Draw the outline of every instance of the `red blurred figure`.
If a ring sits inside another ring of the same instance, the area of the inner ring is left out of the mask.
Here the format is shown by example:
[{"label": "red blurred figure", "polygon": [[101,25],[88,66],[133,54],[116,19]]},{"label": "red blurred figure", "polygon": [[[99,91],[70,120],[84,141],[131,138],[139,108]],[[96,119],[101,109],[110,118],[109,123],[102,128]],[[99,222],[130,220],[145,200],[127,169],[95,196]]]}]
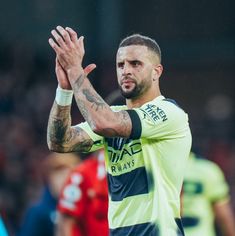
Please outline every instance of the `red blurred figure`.
[{"label": "red blurred figure", "polygon": [[99,152],[94,154],[76,167],[70,174],[62,191],[58,206],[59,215],[58,219],[57,235],[60,236],[108,236],[108,223],[107,219],[108,205],[108,192],[105,167],[104,162],[104,151]]}]

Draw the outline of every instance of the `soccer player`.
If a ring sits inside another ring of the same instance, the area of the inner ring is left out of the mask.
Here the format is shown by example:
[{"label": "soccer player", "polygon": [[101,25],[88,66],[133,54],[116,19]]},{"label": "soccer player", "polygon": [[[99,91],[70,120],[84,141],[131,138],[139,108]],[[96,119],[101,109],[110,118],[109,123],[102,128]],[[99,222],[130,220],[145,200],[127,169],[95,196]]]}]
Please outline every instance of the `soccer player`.
[{"label": "soccer player", "polygon": [[[161,63],[161,51],[156,41],[148,37],[137,34],[132,35],[122,40],[117,51],[116,62],[117,80],[122,93],[126,100],[126,105],[110,107],[97,93],[86,76],[96,66],[92,64],[83,69],[82,64],[85,51],[84,49],[83,36],[78,38],[76,32],[72,28],[59,26],[51,32],[54,37],[49,39],[49,43],[56,53],[56,73],[59,86],[57,90],[55,101],[50,113],[48,125],[48,143],[49,149],[59,152],[88,152],[105,147],[105,160],[108,174],[109,202],[108,218],[110,236],[135,235],[142,236],[161,235],[168,236],[183,235],[180,217],[180,191],[182,186],[184,169],[188,158],[191,146],[191,134],[188,122],[188,116],[173,100],[165,98],[160,92],[159,79],[163,70]],[[71,127],[71,117],[70,113],[73,94],[74,94],[77,105],[86,122]]]},{"label": "soccer player", "polygon": [[59,200],[58,207],[59,215],[58,219],[57,236],[108,236],[108,221],[107,217],[108,205],[108,191],[104,161],[104,152],[102,151],[93,154],[76,167],[70,174],[63,189]]},{"label": "soccer player", "polygon": [[182,210],[183,216],[183,223],[186,235],[189,236],[196,236],[201,235],[212,236],[216,236],[214,221],[215,220],[221,231],[223,236],[235,236],[235,220],[230,203],[229,189],[221,169],[214,163],[208,160],[201,158],[194,153],[191,153],[184,181]]}]

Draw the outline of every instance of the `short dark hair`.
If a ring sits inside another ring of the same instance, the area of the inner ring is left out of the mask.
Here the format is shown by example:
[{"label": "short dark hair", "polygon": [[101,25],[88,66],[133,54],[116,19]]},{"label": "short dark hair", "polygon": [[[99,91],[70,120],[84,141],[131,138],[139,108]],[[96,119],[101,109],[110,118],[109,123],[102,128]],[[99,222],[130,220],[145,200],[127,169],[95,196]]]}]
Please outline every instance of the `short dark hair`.
[{"label": "short dark hair", "polygon": [[157,42],[153,39],[149,37],[139,34],[133,34],[123,39],[119,45],[119,48],[122,47],[133,45],[140,45],[145,46],[150,50],[154,52],[154,53],[158,55],[160,61],[161,63],[161,50]]}]

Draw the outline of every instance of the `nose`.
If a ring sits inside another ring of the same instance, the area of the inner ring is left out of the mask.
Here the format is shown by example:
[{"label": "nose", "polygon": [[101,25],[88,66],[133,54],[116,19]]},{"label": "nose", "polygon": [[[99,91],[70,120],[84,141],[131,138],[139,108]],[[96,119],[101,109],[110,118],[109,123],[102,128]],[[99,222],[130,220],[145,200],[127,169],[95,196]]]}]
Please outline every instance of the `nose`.
[{"label": "nose", "polygon": [[127,63],[125,63],[123,67],[123,72],[122,70],[123,75],[127,75],[131,74],[131,66]]}]

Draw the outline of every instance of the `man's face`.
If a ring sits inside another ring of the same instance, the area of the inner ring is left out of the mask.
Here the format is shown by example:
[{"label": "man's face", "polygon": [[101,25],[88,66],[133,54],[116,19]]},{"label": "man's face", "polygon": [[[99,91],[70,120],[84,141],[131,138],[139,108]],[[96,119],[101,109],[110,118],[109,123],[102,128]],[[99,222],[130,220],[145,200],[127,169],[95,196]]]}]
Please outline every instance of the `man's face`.
[{"label": "man's face", "polygon": [[118,49],[116,61],[116,65],[117,75],[119,87],[123,96],[128,99],[131,98],[136,98],[140,96],[152,86],[152,82],[154,71],[154,66],[152,58],[152,53],[148,50],[146,46],[136,45],[132,45],[130,46],[122,47]]}]

